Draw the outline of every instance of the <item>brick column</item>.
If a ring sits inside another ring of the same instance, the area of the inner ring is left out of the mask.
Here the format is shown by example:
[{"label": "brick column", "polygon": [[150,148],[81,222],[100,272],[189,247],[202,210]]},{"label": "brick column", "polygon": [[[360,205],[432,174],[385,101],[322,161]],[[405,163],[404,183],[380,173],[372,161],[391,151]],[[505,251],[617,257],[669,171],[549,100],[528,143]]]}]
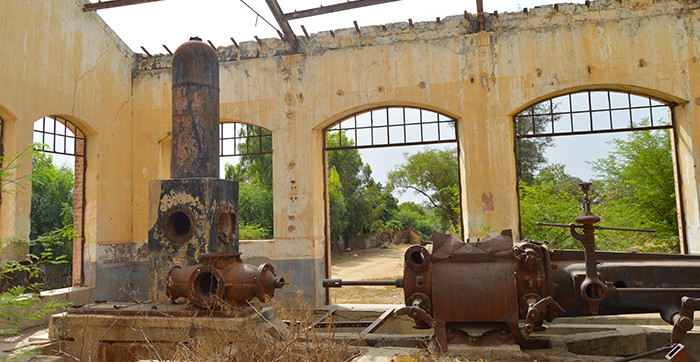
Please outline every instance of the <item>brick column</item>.
[{"label": "brick column", "polygon": [[75,235],[73,245],[72,286],[81,286],[84,278],[83,271],[84,226],[85,192],[84,182],[86,165],[85,150],[85,141],[84,134],[76,129],[75,149],[74,192],[74,201],[73,224],[75,231]]}]

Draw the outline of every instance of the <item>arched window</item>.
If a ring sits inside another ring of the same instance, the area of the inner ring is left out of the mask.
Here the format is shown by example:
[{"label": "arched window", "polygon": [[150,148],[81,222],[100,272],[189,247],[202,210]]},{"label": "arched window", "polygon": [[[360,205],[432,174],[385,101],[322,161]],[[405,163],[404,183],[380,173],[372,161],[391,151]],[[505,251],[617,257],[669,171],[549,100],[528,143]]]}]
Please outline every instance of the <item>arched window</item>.
[{"label": "arched window", "polygon": [[589,90],[557,96],[532,105],[514,117],[522,237],[538,240],[555,240],[554,247],[581,247],[575,241],[558,229],[537,228],[534,224],[539,221],[569,224],[577,214],[580,197],[578,183],[590,180],[594,185],[591,193],[594,211],[604,218],[600,225],[658,230],[655,234],[601,232],[597,237],[599,249],[679,252],[683,238],[676,205],[681,205],[677,180],[672,111],[673,104],[647,96],[612,90]]},{"label": "arched window", "polygon": [[[461,234],[462,225],[456,119],[438,112],[414,107],[390,106],[371,109],[352,114],[324,129],[326,208],[326,276],[331,277],[331,253],[375,247],[385,243],[414,243],[420,240],[427,241],[434,231]],[[335,303],[393,303],[394,290],[380,291],[372,289],[373,299],[357,300],[345,298],[342,291],[333,294]],[[333,277],[341,278],[345,276],[335,271]]]},{"label": "arched window", "polygon": [[274,218],[272,184],[272,132],[259,126],[242,123],[220,123],[220,159],[222,178],[239,181],[239,236],[241,240],[260,239],[272,239],[274,235]]},{"label": "arched window", "polygon": [[41,117],[34,123],[33,140],[37,146],[35,150],[40,152],[33,158],[32,184],[31,239],[36,239],[58,229],[68,230],[71,226],[74,233],[55,237],[53,245],[40,243],[30,246],[30,250],[34,255],[51,248],[54,258],[64,255],[69,264],[46,265],[46,284],[49,289],[79,285],[83,282],[82,265],[84,240],[85,178],[86,160],[85,156],[86,146],[86,136],[74,123],[58,116]]}]

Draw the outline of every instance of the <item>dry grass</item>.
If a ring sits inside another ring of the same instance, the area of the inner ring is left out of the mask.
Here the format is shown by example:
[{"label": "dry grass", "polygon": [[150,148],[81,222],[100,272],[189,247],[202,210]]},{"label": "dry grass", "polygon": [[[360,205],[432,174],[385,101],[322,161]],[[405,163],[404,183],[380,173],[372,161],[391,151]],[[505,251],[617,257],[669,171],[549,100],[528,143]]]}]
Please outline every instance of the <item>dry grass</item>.
[{"label": "dry grass", "polygon": [[[81,360],[85,359],[131,361],[144,360],[167,361],[326,361],[348,361],[357,356],[359,349],[350,347],[350,342],[327,337],[333,335],[333,330],[326,329],[319,331],[307,328],[318,317],[313,315],[313,310],[307,307],[287,307],[273,301],[269,304],[273,307],[274,313],[261,313],[259,306],[252,306],[252,318],[230,319],[230,323],[219,318],[204,317],[200,318],[180,317],[179,320],[191,320],[186,327],[173,328],[168,332],[169,338],[163,338],[162,331],[158,334],[160,338],[154,337],[147,327],[135,326],[136,331],[140,337],[137,341],[127,341],[115,343],[95,343],[103,338],[89,333],[82,340],[82,345],[65,343],[60,354],[66,360]],[[86,357],[84,348],[93,350]],[[281,321],[292,320],[289,326]],[[300,297],[297,305],[304,305]]]}]

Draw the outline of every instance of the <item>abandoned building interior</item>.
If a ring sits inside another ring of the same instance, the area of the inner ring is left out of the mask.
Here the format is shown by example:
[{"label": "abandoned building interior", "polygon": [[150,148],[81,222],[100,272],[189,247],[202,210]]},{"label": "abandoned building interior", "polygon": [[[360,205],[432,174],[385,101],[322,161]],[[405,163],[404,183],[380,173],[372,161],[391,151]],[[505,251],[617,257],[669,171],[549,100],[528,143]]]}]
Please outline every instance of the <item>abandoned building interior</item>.
[{"label": "abandoned building interior", "polygon": [[[241,240],[237,247],[248,264],[270,263],[288,285],[277,291],[276,299],[293,302],[300,292],[307,304],[320,307],[330,302],[322,281],[330,276],[330,235],[327,152],[349,148],[449,143],[457,145],[461,214],[460,227],[464,240],[485,230],[512,230],[513,240],[521,239],[515,143],[520,138],[614,131],[622,129],[667,129],[671,132],[681,254],[700,254],[700,87],[700,1],[600,0],[577,4],[555,4],[506,13],[459,14],[427,22],[404,22],[325,31],[303,36],[264,39],[217,47],[219,86],[220,157],[239,155],[242,149],[225,147],[243,134],[253,135],[257,149],[246,149],[245,153],[272,156],[273,238],[262,240]],[[73,224],[76,231],[72,252],[72,287],[64,290],[87,300],[140,301],[149,300],[149,232],[155,224],[159,205],[150,198],[154,180],[170,180],[173,142],[171,90],[173,54],[144,54],[129,48],[95,11],[85,11],[88,0],[58,0],[35,2],[0,0],[4,20],[0,21],[0,152],[6,156],[20,154],[35,141],[48,145],[46,152],[71,156],[75,167]],[[11,238],[29,238],[32,187],[7,183],[0,199],[0,236],[4,250],[0,262],[17,257]],[[541,109],[553,122],[542,131],[518,132],[515,122],[534,118]],[[643,114],[649,124],[616,123],[615,112]],[[17,158],[16,177],[31,174],[32,158]],[[418,139],[406,137],[411,112],[420,118]],[[360,127],[358,117],[380,115],[386,121]],[[328,142],[341,133],[353,134],[353,144]],[[587,99],[588,106],[577,111],[571,102],[573,98]],[[553,101],[569,101],[564,110],[550,108]],[[597,108],[594,97],[607,97],[607,104]],[[362,131],[373,135],[366,144],[359,142]],[[588,125],[574,125],[581,113]],[[612,98],[626,100],[624,106],[615,106]],[[562,116],[570,121],[555,124],[554,118]],[[256,133],[239,129],[255,125]]]}]

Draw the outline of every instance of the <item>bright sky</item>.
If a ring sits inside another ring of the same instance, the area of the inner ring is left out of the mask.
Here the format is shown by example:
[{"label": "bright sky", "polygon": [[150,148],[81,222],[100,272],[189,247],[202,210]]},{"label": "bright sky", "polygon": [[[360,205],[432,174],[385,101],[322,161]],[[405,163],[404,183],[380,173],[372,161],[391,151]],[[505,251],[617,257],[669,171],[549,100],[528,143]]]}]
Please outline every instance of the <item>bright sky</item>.
[{"label": "bright sky", "polygon": [[[144,46],[151,54],[167,53],[161,45],[165,44],[172,52],[191,36],[198,36],[205,40],[210,40],[217,46],[227,46],[232,44],[229,38],[233,37],[237,42],[252,41],[256,35],[261,39],[278,37],[276,32],[243,3],[244,1],[276,27],[279,28],[264,0],[162,0],[150,3],[101,10],[97,12],[105,21],[126,43],[133,51],[142,52],[140,47]],[[476,14],[476,0],[461,1],[451,0],[402,0],[383,4],[289,21],[296,35],[303,35],[301,24],[312,34],[319,31],[352,28],[354,19],[360,26],[375,25],[406,21],[410,18],[414,21],[433,21],[438,17],[463,14],[464,10]],[[540,5],[556,3],[558,1],[516,0],[488,1],[484,2],[484,11],[514,12]],[[277,0],[284,13],[344,2],[346,0]],[[582,4],[581,0],[567,1]]]},{"label": "bright sky", "polygon": [[[264,0],[164,0],[155,2],[102,10],[97,12],[133,51],[142,53],[141,46],[145,47],[151,54],[166,53],[163,44],[173,51],[191,36],[198,36],[204,40],[211,40],[215,46],[227,46],[232,44],[229,38],[233,37],[238,43],[254,40],[254,36],[261,38],[278,38],[277,32],[265,20],[279,28]],[[401,0],[357,9],[289,21],[297,36],[302,35],[301,24],[311,34],[321,31],[355,27],[352,21],[357,21],[359,26],[378,25],[413,20],[413,22],[430,21],[452,15],[459,15],[466,11],[476,14],[476,1],[436,0]],[[393,148],[362,150],[361,154],[365,162],[370,164],[376,181],[386,184],[386,174],[403,160],[403,152],[415,152],[421,148],[403,148]],[[526,8],[556,3],[558,1],[516,0],[488,1],[484,2],[484,12],[516,12]],[[339,3],[346,0],[278,0],[283,13]],[[423,201],[411,192],[405,192],[399,201]],[[224,162],[235,163],[235,158],[222,158],[222,176]],[[243,1],[258,12],[264,19],[258,17]],[[573,149],[566,154],[580,154]],[[575,0],[567,2],[583,3],[583,0]]]}]

